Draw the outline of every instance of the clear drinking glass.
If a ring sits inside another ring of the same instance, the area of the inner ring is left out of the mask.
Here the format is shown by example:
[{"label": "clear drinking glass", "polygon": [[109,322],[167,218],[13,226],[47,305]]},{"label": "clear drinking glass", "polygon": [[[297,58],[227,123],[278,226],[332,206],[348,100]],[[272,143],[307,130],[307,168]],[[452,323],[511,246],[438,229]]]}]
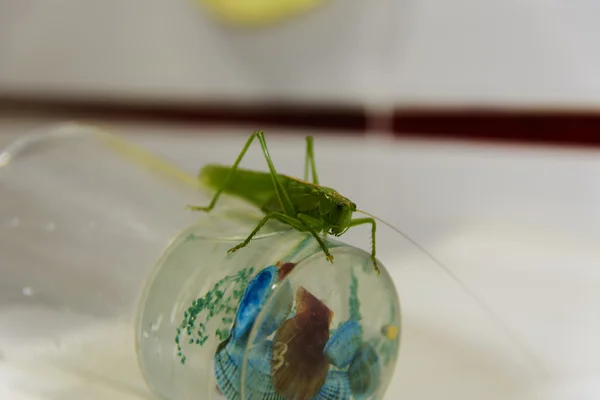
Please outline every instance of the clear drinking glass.
[{"label": "clear drinking glass", "polygon": [[93,127],[70,124],[19,139],[0,153],[0,399],[170,399],[276,399],[298,390],[322,399],[339,398],[382,399],[394,372],[401,331],[399,299],[394,284],[383,263],[380,277],[375,274],[366,251],[328,239],[336,264],[330,265],[312,237],[275,222],[268,223],[248,246],[230,255],[226,251],[244,240],[263,216],[244,202],[225,196],[210,214],[188,211],[186,204],[208,205],[211,196],[192,176],[125,141]]}]

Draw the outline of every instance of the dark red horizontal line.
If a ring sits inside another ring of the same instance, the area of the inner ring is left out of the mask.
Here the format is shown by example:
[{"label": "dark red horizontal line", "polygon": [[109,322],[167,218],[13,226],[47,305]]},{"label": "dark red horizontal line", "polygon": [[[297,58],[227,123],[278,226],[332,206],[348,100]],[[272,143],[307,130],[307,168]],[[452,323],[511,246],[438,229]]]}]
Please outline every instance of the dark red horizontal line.
[{"label": "dark red horizontal line", "polygon": [[85,101],[8,98],[0,98],[0,110],[9,110],[13,113],[57,116],[71,118],[82,118],[135,121],[153,121],[165,123],[225,124],[230,125],[248,124],[259,125],[340,130],[364,131],[366,127],[366,118],[362,109],[358,108],[290,106],[276,104],[253,106],[225,105],[219,106],[200,104],[196,105],[180,104],[159,104],[123,103],[107,101],[83,100]]},{"label": "dark red horizontal line", "polygon": [[485,140],[538,143],[565,145],[575,145],[596,146],[600,145],[600,112],[574,111],[565,112],[531,111],[495,111],[473,110],[449,111],[440,110],[431,112],[397,112],[394,117],[394,132],[399,135],[409,133],[430,138]]},{"label": "dark red horizontal line", "polygon": [[[390,117],[386,115],[376,116],[359,107],[292,106],[280,104],[241,105],[173,104],[150,104],[87,100],[47,99],[0,97],[0,112],[10,115],[28,116],[49,116],[68,119],[90,119],[140,121],[185,124],[214,125],[252,125],[265,128],[277,127],[361,133],[374,126],[385,126]],[[580,111],[507,111],[472,109],[452,110],[445,109],[417,110],[406,109],[396,111],[388,125],[395,135],[437,139],[486,140],[540,144],[600,146],[600,109],[596,112]]]}]

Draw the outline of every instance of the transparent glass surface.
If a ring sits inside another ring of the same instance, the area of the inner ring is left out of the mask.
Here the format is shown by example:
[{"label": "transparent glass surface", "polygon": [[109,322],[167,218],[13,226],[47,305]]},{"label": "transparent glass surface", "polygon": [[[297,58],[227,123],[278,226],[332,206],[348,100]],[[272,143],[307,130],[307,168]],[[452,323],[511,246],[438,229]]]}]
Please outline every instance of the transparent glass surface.
[{"label": "transparent glass surface", "polygon": [[139,294],[152,267],[168,245],[195,218],[184,207],[186,202],[202,199],[192,179],[184,173],[122,140],[93,128],[75,125],[64,125],[39,134],[23,137],[4,149],[0,156],[0,237],[1,270],[0,289],[0,342],[2,391],[0,398],[55,399],[120,399],[150,396],[138,368],[132,327]]},{"label": "transparent glass surface", "polygon": [[[190,212],[185,204],[207,204],[211,194],[197,185],[195,178],[125,141],[97,129],[73,124],[18,139],[0,154],[0,399],[213,399],[290,399],[290,392],[314,393],[314,399],[347,398],[381,399],[393,375],[400,337],[399,300],[385,265],[381,264],[382,275],[375,275],[366,252],[339,242],[329,241],[336,264],[329,264],[311,237],[275,222],[267,224],[247,247],[228,255],[227,250],[243,240],[263,216],[236,198],[223,197],[211,214]],[[258,386],[252,377],[258,362],[267,379]],[[293,382],[270,377],[273,371],[295,373]]]},{"label": "transparent glass surface", "polygon": [[[400,323],[398,298],[393,284],[385,269],[379,277],[374,272],[369,253],[334,241],[329,242],[335,265],[328,263],[312,236],[292,230],[263,236],[237,252],[224,258],[226,252],[244,238],[215,239],[203,224],[191,228],[176,241],[157,265],[144,292],[137,328],[139,356],[144,373],[153,390],[165,399],[197,399],[200,392],[204,399],[370,399],[381,399],[393,373],[398,351]],[[280,387],[275,384],[277,376],[287,382]],[[313,369],[320,367],[319,375],[312,376]],[[288,273],[276,272],[286,267],[291,269]],[[293,337],[293,340],[281,339],[281,335]],[[279,362],[274,355],[282,351]]]}]

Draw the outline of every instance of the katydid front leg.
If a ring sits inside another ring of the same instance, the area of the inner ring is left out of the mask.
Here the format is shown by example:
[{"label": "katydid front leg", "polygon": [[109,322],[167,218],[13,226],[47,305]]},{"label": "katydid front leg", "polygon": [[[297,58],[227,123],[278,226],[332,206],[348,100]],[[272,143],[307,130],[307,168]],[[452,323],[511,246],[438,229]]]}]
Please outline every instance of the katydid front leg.
[{"label": "katydid front leg", "polygon": [[304,214],[298,214],[296,219],[282,214],[277,216],[278,220],[289,225],[302,232],[308,231],[315,238],[325,255],[327,260],[333,264],[333,257],[323,239],[318,233],[323,231],[323,225],[321,221]]},{"label": "katydid front leg", "polygon": [[333,264],[333,257],[330,253],[328,248],[325,243],[323,239],[318,233],[323,231],[323,224],[321,220],[316,219],[304,214],[299,214],[298,218],[306,227],[306,228],[313,236],[316,239],[326,256],[327,260]]},{"label": "katydid front leg", "polygon": [[349,228],[365,224],[372,224],[371,235],[372,245],[371,258],[377,275],[380,275],[380,272],[376,258],[376,241],[375,237],[376,233],[376,221],[372,218],[358,218],[356,219],[352,219],[349,224]]},{"label": "katydid front leg", "polygon": [[227,253],[231,253],[236,251],[248,245],[249,243],[258,232],[266,223],[269,219],[273,218],[277,218],[286,215],[278,212],[269,212],[259,223],[246,239],[238,245],[228,250]]},{"label": "katydid front leg", "polygon": [[258,138],[259,141],[270,171],[274,186],[274,188],[282,208],[287,215],[295,215],[295,209],[286,191],[279,180],[279,176],[270,157],[263,131],[254,131],[248,140],[232,166],[230,172],[220,189],[216,193],[208,206],[188,206],[188,208],[194,211],[199,211],[210,212],[214,207],[218,199],[219,198],[237,169],[244,155],[255,138]]},{"label": "katydid front leg", "polygon": [[[266,223],[269,219],[274,218],[302,232],[309,231],[317,241],[325,254],[328,261],[333,262],[333,257],[330,253],[328,248],[322,239],[318,234],[314,228],[309,225],[314,224],[314,221],[319,221],[303,214],[298,214],[298,219],[290,217],[280,212],[269,212],[259,223],[256,227],[244,241],[238,245],[228,250],[228,254],[234,252],[248,245],[249,243],[258,232]],[[303,222],[305,219],[308,223]]]}]

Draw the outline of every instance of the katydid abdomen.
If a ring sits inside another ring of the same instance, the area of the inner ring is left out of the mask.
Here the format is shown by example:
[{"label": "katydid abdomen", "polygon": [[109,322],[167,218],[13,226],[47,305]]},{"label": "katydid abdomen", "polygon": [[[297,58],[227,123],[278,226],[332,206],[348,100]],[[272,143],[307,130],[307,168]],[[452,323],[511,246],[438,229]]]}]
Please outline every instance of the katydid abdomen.
[{"label": "katydid abdomen", "polygon": [[223,192],[243,199],[260,208],[269,202],[275,194],[272,178],[270,174],[261,172],[241,169],[238,168],[231,177],[226,186],[222,186],[231,172],[231,167],[212,164],[210,164],[203,167],[199,174],[199,180],[204,184],[210,188],[216,190],[222,189]]},{"label": "katydid abdomen", "polygon": [[[199,174],[199,180],[208,187],[215,190],[221,189],[225,193],[238,197],[266,211],[283,211],[273,183],[272,174],[237,168],[224,187],[224,183],[231,173],[231,167],[213,164],[209,164],[202,168]],[[292,200],[297,211],[309,214],[318,213],[319,195],[312,184],[283,175],[278,175],[278,179]]]}]

